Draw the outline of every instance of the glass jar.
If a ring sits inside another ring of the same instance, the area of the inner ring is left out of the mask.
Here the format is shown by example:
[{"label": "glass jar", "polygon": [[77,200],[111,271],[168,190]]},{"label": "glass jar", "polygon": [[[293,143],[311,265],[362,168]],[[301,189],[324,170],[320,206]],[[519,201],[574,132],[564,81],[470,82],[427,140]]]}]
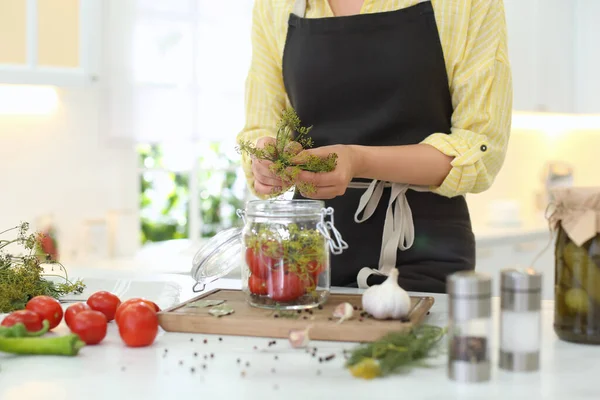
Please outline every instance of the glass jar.
[{"label": "glass jar", "polygon": [[330,292],[330,253],[338,254],[348,247],[334,226],[333,217],[334,209],[324,207],[324,202],[316,200],[255,200],[247,203],[245,210],[238,210],[238,214],[244,221],[244,227],[225,230],[216,235],[195,255],[192,275],[197,281],[195,291],[203,290],[206,284],[226,275],[238,267],[241,267],[241,285],[248,303],[255,307],[283,310],[298,310],[316,307],[326,302]]},{"label": "glass jar", "polygon": [[572,188],[554,191],[556,209],[550,219],[557,233],[555,245],[555,297],[554,330],[560,339],[571,342],[591,344],[600,344],[600,203],[600,188]]},{"label": "glass jar", "polygon": [[600,235],[596,235],[581,246],[577,246],[569,237],[562,226],[559,226],[555,249],[555,314],[554,327],[555,331],[560,338],[567,341],[592,344],[600,344]]}]

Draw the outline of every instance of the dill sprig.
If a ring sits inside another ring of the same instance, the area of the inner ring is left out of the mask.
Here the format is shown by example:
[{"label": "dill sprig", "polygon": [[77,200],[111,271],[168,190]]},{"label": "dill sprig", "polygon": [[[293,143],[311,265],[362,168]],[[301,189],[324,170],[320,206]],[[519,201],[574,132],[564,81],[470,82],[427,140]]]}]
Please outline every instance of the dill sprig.
[{"label": "dill sprig", "polygon": [[271,195],[276,196],[286,191],[294,185],[303,193],[309,194],[315,191],[314,185],[305,182],[297,181],[297,176],[302,170],[313,172],[329,172],[335,169],[337,162],[337,154],[332,153],[323,158],[312,155],[308,155],[298,163],[293,164],[291,160],[302,151],[313,146],[313,141],[309,134],[313,127],[303,127],[299,117],[293,108],[284,109],[278,122],[275,140],[275,144],[268,144],[263,148],[257,148],[251,141],[240,141],[237,148],[240,153],[245,153],[257,159],[266,160],[273,162],[270,168],[272,172],[282,180],[286,186]]},{"label": "dill sprig", "polygon": [[[40,247],[41,233],[27,234],[30,225],[25,222],[13,228],[0,232],[0,235],[13,231],[17,231],[16,238],[9,240],[0,240],[0,313],[7,313],[24,308],[27,302],[32,298],[39,295],[46,295],[57,299],[69,293],[81,293],[85,287],[81,280],[74,282],[70,281],[65,267],[59,262],[52,259],[50,255],[40,257],[34,253]],[[25,249],[27,254],[11,254],[6,249],[11,245],[16,245]],[[57,268],[57,274],[45,274],[42,265],[51,265],[53,271]],[[64,282],[56,283],[43,278],[52,276],[60,277]]]},{"label": "dill sprig", "polygon": [[361,345],[352,351],[345,365],[354,376],[367,379],[405,372],[415,366],[427,366],[424,360],[432,356],[432,352],[446,333],[446,328],[429,325],[424,325],[401,332],[393,332],[376,341]]}]

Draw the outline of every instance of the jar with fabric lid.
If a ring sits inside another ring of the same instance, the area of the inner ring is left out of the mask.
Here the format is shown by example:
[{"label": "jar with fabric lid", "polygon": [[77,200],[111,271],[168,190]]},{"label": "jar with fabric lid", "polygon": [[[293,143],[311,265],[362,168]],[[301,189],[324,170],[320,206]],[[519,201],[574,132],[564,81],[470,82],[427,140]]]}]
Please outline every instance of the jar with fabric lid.
[{"label": "jar with fabric lid", "polygon": [[550,217],[552,229],[556,232],[555,253],[555,306],[554,329],[560,339],[571,342],[594,344],[600,344],[600,188],[562,188],[553,190],[553,202],[554,210]]},{"label": "jar with fabric lid", "polygon": [[201,248],[194,258],[193,276],[197,283],[195,289],[203,290],[205,285],[228,274],[237,268],[241,268],[241,285],[247,301],[250,305],[255,307],[284,310],[297,310],[316,307],[326,302],[330,292],[330,253],[340,254],[347,246],[334,226],[333,217],[334,209],[324,207],[324,202],[316,200],[255,200],[247,203],[245,210],[238,210],[238,216],[244,220],[244,228],[232,228],[218,233]]}]

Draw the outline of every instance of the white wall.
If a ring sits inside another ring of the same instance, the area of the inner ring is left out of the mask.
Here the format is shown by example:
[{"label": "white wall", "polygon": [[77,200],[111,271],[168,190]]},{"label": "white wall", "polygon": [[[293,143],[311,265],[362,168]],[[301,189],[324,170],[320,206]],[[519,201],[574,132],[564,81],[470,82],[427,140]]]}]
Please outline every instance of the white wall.
[{"label": "white wall", "polygon": [[[39,217],[51,214],[59,230],[59,239],[64,257],[69,259],[77,257],[81,246],[83,220],[105,218],[111,210],[125,211],[137,215],[137,194],[136,157],[132,148],[108,142],[101,134],[99,124],[101,116],[100,95],[98,88],[89,88],[58,90],[60,101],[58,108],[52,115],[44,116],[29,115],[13,116],[5,115],[0,117],[0,230],[27,220],[33,225]],[[134,251],[138,231],[136,218],[129,218],[118,230],[127,240],[126,253]]]}]

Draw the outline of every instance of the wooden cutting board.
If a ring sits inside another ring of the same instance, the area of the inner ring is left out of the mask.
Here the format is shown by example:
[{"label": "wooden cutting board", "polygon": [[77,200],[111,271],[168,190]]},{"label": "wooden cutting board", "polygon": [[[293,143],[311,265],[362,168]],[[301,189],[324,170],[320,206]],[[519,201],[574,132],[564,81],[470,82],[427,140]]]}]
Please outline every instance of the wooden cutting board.
[{"label": "wooden cutting board", "polygon": [[[320,309],[315,308],[310,311],[289,311],[281,312],[253,307],[246,303],[245,294],[240,290],[231,290],[217,289],[201,295],[183,303],[162,311],[158,315],[160,325],[165,331],[190,333],[281,338],[288,338],[291,329],[303,329],[312,324],[310,335],[311,340],[355,342],[368,342],[376,340],[389,332],[409,329],[420,324],[434,303],[433,297],[411,297],[411,309],[406,322],[395,320],[377,320],[367,317],[361,317],[361,295],[347,294],[331,294],[326,304]],[[198,307],[193,304],[199,300],[223,300],[236,311],[232,314],[216,318],[208,312],[211,307]],[[353,318],[340,324],[336,319],[331,318],[335,307],[342,302],[348,302],[355,307]]]}]

